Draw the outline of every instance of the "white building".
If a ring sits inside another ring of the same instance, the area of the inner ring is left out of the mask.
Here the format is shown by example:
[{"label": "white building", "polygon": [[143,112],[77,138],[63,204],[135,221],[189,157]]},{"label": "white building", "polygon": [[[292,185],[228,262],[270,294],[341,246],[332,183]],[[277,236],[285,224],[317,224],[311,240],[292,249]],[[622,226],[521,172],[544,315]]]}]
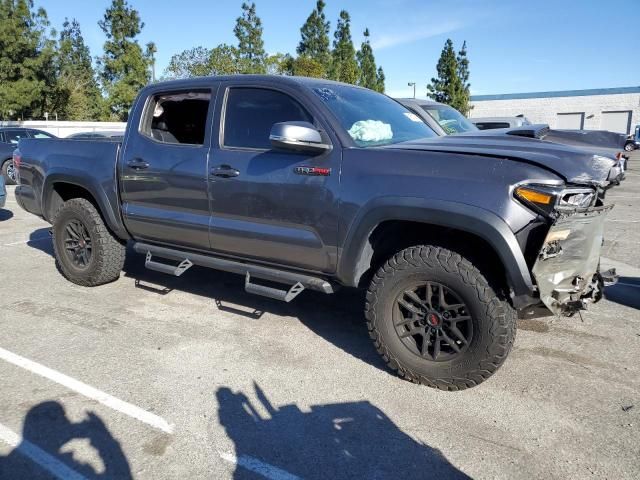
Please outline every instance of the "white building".
[{"label": "white building", "polygon": [[629,134],[634,130],[636,124],[640,124],[640,87],[625,87],[597,89],[493,95],[479,95],[471,96],[472,109],[469,117],[505,117],[523,115],[533,123],[548,123],[551,128],[605,130]]}]

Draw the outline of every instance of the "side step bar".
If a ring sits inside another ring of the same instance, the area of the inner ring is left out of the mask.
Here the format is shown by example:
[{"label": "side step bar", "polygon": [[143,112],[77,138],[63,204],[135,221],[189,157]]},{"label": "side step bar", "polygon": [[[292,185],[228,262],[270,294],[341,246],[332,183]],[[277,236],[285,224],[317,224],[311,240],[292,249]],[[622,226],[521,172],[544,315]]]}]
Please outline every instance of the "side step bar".
[{"label": "side step bar", "polygon": [[245,278],[245,290],[246,292],[283,301],[288,303],[292,300],[306,288],[299,282],[294,285],[288,290],[283,290],[267,286],[251,283],[250,273],[248,271]]},{"label": "side step bar", "polygon": [[[301,273],[285,270],[280,270],[272,267],[241,262],[236,260],[167,248],[141,242],[137,242],[132,246],[137,253],[146,255],[145,266],[153,270],[178,276],[193,265],[215,269],[238,274],[245,276],[245,288],[247,292],[258,294],[286,301],[293,299],[305,288],[329,294],[336,292],[336,286],[324,279]],[[255,284],[250,281],[252,277],[272,282],[293,285],[289,290],[281,290],[274,288]],[[178,266],[165,264],[151,260],[153,256],[180,262]]]},{"label": "side step bar", "polygon": [[185,272],[193,265],[191,261],[186,258],[180,262],[180,264],[176,266],[158,262],[152,261],[152,253],[147,250],[145,262],[145,267],[148,269],[176,276],[181,276]]}]

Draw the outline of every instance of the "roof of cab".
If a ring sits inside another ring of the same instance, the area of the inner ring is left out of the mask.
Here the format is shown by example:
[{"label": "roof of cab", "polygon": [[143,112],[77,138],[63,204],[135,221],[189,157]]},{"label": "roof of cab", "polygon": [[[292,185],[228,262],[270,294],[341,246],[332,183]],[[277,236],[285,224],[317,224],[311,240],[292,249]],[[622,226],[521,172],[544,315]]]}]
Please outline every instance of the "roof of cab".
[{"label": "roof of cab", "polygon": [[310,88],[331,85],[349,86],[356,88],[363,88],[357,86],[326,79],[295,76],[272,75],[238,74],[236,75],[228,75],[214,76],[196,77],[185,79],[169,80],[150,84],[146,88],[160,89],[169,88],[202,87],[208,85],[213,81],[255,81],[261,83],[286,84]]}]

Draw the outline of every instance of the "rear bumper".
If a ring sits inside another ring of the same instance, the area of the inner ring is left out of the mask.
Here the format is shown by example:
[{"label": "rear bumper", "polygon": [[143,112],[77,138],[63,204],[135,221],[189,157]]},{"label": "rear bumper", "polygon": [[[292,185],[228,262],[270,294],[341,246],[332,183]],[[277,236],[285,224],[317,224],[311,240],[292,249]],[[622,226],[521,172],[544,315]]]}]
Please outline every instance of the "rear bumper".
[{"label": "rear bumper", "polygon": [[17,185],[15,191],[15,197],[17,202],[20,207],[28,212],[38,216],[42,216],[41,206],[37,200],[33,189],[30,187],[22,185]]},{"label": "rear bumper", "polygon": [[532,271],[537,283],[541,300],[551,312],[557,315],[571,315],[586,307],[587,303],[598,301],[602,296],[603,279],[599,272],[600,254],[603,242],[604,223],[606,216],[614,205],[594,207],[582,212],[572,212],[559,216],[550,229],[544,242]]}]

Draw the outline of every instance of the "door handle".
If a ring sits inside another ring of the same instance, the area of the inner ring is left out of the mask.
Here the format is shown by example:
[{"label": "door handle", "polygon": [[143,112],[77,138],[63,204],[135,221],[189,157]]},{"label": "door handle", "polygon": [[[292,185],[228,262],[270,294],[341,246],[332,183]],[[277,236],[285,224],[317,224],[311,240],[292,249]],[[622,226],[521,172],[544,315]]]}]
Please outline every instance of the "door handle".
[{"label": "door handle", "polygon": [[210,175],[224,178],[228,178],[235,177],[239,176],[240,172],[229,165],[224,164],[213,168]]},{"label": "door handle", "polygon": [[149,167],[149,163],[139,158],[138,158],[130,160],[127,164],[127,166],[132,169],[137,170],[145,169]]}]

